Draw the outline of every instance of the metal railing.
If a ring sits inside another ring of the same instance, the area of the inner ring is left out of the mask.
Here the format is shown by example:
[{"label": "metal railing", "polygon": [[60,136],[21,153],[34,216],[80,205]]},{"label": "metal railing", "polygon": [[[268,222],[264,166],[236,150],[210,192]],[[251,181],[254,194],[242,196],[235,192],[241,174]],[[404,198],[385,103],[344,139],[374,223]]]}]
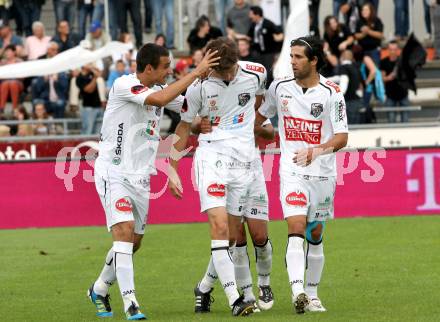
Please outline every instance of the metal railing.
[{"label": "metal railing", "polygon": [[60,119],[55,119],[33,120],[8,120],[0,121],[0,125],[14,125],[31,124],[29,125],[38,124],[62,124],[63,128],[63,135],[67,135],[69,134],[68,130],[68,124],[81,124],[81,119],[71,118],[64,118]]}]

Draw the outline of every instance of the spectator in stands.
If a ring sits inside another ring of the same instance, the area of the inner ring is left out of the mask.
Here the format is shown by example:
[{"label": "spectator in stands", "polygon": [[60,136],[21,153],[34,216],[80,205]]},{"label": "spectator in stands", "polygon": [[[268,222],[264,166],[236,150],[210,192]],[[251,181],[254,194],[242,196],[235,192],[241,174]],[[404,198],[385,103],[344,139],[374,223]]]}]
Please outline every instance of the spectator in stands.
[{"label": "spectator in stands", "polygon": [[136,42],[136,47],[139,48],[143,45],[142,32],[142,25],[140,9],[140,0],[117,0],[118,23],[121,33],[128,33],[127,17],[127,13],[129,12],[133,24],[133,28],[135,36]]},{"label": "spectator in stands", "polygon": [[[430,7],[432,5],[436,3],[436,0],[423,0],[424,16],[425,27],[427,34],[425,38],[431,38],[432,34],[431,14]],[[435,24],[435,19],[434,22]]]},{"label": "spectator in stands", "polygon": [[215,11],[217,23],[217,25],[224,34],[226,31],[225,18],[227,10],[228,10],[231,3],[231,0],[215,0]]},{"label": "spectator in stands", "polygon": [[190,66],[189,67],[190,72],[197,67],[202,60],[204,56],[203,50],[201,49],[196,49],[192,55],[192,62]]},{"label": "spectator in stands", "polygon": [[256,62],[258,59],[257,57],[253,56],[250,50],[250,43],[248,39],[246,38],[245,38],[238,39],[238,43],[237,41],[238,46],[239,56],[239,60],[246,61]]},{"label": "spectator in stands", "polygon": [[92,50],[96,50],[103,47],[109,42],[111,41],[109,35],[105,32],[102,30],[102,26],[100,22],[98,21],[93,21],[89,29],[89,33],[86,36],[85,40],[89,42],[90,44],[90,49]]},{"label": "spectator in stands", "polygon": [[115,80],[120,77],[127,74],[126,67],[126,66],[123,60],[117,60],[115,64],[115,68],[111,70],[108,78],[106,84],[107,92],[108,90],[109,92],[112,87]]},{"label": "spectator in stands", "polygon": [[[39,102],[43,102],[46,108],[47,112],[55,118],[63,118],[68,97],[69,83],[69,79],[67,73],[63,72],[34,78],[31,83],[33,104],[35,105]],[[46,58],[52,58],[58,54],[58,44],[55,42],[50,42]]]},{"label": "spectator in stands", "polygon": [[76,0],[53,0],[53,6],[55,14],[56,21],[56,25],[58,25],[60,21],[66,21],[70,24],[68,25],[73,25],[75,21],[75,14],[76,10],[75,5]]},{"label": "spectator in stands", "polygon": [[187,7],[188,11],[189,25],[192,26],[196,25],[197,19],[202,16],[209,16],[209,11],[208,13],[209,6],[209,2],[205,0],[187,0]]},{"label": "spectator in stands", "polygon": [[4,23],[0,23],[0,56],[1,56],[4,49],[9,45],[15,45],[16,47],[16,52],[18,57],[22,57],[24,53],[23,46],[23,42],[21,38],[13,34],[12,30],[9,25]]},{"label": "spectator in stands", "polygon": [[121,33],[118,40],[119,41],[129,45],[130,49],[126,52],[121,54],[113,54],[112,56],[112,60],[114,63],[119,60],[122,60],[128,69],[131,60],[136,59],[137,51],[134,47],[131,34],[127,33]]},{"label": "spectator in stands", "polygon": [[310,22],[310,30],[314,30],[314,36],[315,36],[319,38],[320,33],[319,26],[319,14],[320,0],[310,0],[308,1],[309,5],[309,13],[311,21]]},{"label": "spectator in stands", "polygon": [[350,48],[354,41],[354,37],[349,30],[345,25],[339,23],[336,17],[332,16],[327,16],[324,21],[324,40],[328,45],[331,55],[334,55],[338,59],[340,58],[340,54],[345,50]]},{"label": "spectator in stands", "polygon": [[182,58],[178,60],[174,69],[174,78],[177,80],[179,80],[185,76],[189,73],[189,64],[187,60]]},{"label": "spectator in stands", "polygon": [[129,65],[129,69],[128,70],[129,74],[132,74],[136,72],[136,68],[137,64],[136,65],[136,60],[132,60]]},{"label": "spectator in stands", "polygon": [[35,105],[34,109],[34,113],[32,118],[33,120],[42,121],[32,125],[33,133],[33,135],[50,135],[55,133],[55,129],[54,128],[53,123],[47,123],[44,121],[52,120],[52,117],[47,114],[46,109],[44,103],[39,103]]},{"label": "spectator in stands", "polygon": [[152,0],[153,9],[155,20],[156,34],[163,33],[162,20],[163,14],[165,13],[166,22],[167,28],[166,36],[167,40],[167,44],[166,45],[168,49],[174,49],[174,0]]},{"label": "spectator in stands", "polygon": [[144,16],[145,20],[145,25],[144,29],[145,33],[150,34],[152,31],[152,24],[153,8],[151,2],[151,0],[144,0],[144,4],[145,14]]},{"label": "spectator in stands", "polygon": [[[397,62],[400,55],[400,51],[398,43],[395,41],[391,41],[388,45],[388,57],[381,60],[380,65],[380,69],[382,73],[383,80],[385,84],[385,88],[387,100],[386,101],[385,106],[390,107],[399,107],[409,106],[408,94],[408,90],[400,85],[399,84],[396,78],[397,74]],[[392,123],[396,123],[396,114],[400,114],[400,122],[408,122],[409,116],[407,111],[401,111],[400,113],[390,112],[387,113],[388,118],[388,122]]]},{"label": "spectator in stands", "polygon": [[[31,124],[18,123],[15,135],[20,136],[29,136],[33,135],[33,129]],[[26,109],[22,106],[21,106],[14,110],[14,119],[18,121],[20,121],[29,120],[30,118],[29,114]]]},{"label": "spectator in stands", "polygon": [[252,23],[249,16],[250,9],[250,5],[244,0],[234,0],[234,4],[229,10],[226,17],[227,19],[227,34],[229,38],[233,39],[237,39],[246,38]]},{"label": "spectator in stands", "polygon": [[363,104],[361,97],[357,94],[361,89],[361,85],[362,81],[359,69],[353,62],[353,53],[349,50],[343,50],[340,56],[340,66],[339,70],[340,74],[340,81],[339,83],[341,91],[343,92],[346,104],[346,110],[347,114],[348,124],[359,124],[361,121],[361,111]]},{"label": "spectator in stands", "polygon": [[59,47],[59,52],[63,52],[64,51],[72,48],[78,45],[80,40],[80,39],[79,35],[75,33],[70,31],[70,27],[69,22],[65,20],[60,20],[57,26],[57,30],[56,34],[52,39],[52,41],[54,41],[58,43]]},{"label": "spectator in stands", "polygon": [[372,58],[376,65],[379,65],[380,61],[380,53],[379,49],[381,45],[381,41],[383,37],[383,25],[381,19],[376,16],[376,12],[374,7],[371,3],[367,3],[362,6],[361,13],[361,17],[357,24],[355,36],[359,44],[362,48],[364,50],[364,54]]},{"label": "spectator in stands", "polygon": [[433,26],[433,36],[435,52],[435,59],[440,59],[440,0],[431,0],[431,12],[434,23]]},{"label": "spectator in stands", "polygon": [[[154,41],[155,44],[166,48],[166,38],[164,34],[157,34]],[[172,52],[170,49],[169,53],[170,61],[170,67],[173,68],[175,67],[175,60]],[[135,59],[136,59],[136,57],[132,58]]]},{"label": "spectator in stands", "polygon": [[82,134],[94,134],[98,133],[97,122],[98,118],[102,117],[106,102],[101,99],[98,89],[98,81],[103,81],[101,77],[101,72],[91,64],[82,67],[81,72],[76,78],[76,84],[79,89],[81,97],[82,97],[83,105],[81,113],[82,123]]},{"label": "spectator in stands", "polygon": [[45,55],[47,52],[48,45],[51,39],[51,36],[45,36],[45,29],[44,24],[39,21],[35,21],[32,26],[33,35],[26,38],[25,43],[25,51],[27,55],[28,60],[33,60],[37,59],[41,56]]},{"label": "spectator in stands", "polygon": [[45,1],[46,0],[14,0],[14,3],[17,7],[17,11],[20,15],[21,21],[22,22],[24,31],[26,36],[31,36],[33,32],[33,23],[40,20],[41,8]]},{"label": "spectator in stands", "polygon": [[[81,39],[84,39],[86,35],[86,31],[87,21],[88,19],[91,24],[92,21],[94,6],[92,1],[82,0],[78,0],[78,29],[79,35]],[[114,0],[117,1],[119,0]]]},{"label": "spectator in stands", "polygon": [[0,2],[0,23],[8,24],[9,20],[10,13],[10,9],[12,5],[12,0],[3,0],[1,1]]},{"label": "spectator in stands", "polygon": [[394,16],[395,30],[395,34],[396,40],[402,41],[408,36],[409,24],[409,0],[394,0]]},{"label": "spectator in stands", "polygon": [[[7,101],[10,95],[13,108],[16,109],[18,105],[20,100],[20,96],[23,90],[23,82],[19,79],[3,79],[0,84],[0,113],[3,113]],[[17,55],[15,45],[8,45],[5,49],[3,54],[3,58],[0,62],[0,66],[8,65],[17,63],[22,61]]]},{"label": "spectator in stands", "polygon": [[211,39],[215,39],[222,36],[222,32],[219,28],[211,26],[209,18],[206,16],[201,16],[197,21],[194,29],[192,29],[187,39],[188,44],[190,48],[190,52],[193,53],[195,50],[204,48]]},{"label": "spectator in stands", "polygon": [[364,52],[360,46],[357,45],[352,48],[353,52],[353,56],[357,67],[361,74],[363,89],[363,103],[366,110],[360,123],[372,123],[376,122],[376,118],[374,113],[370,104],[371,98],[375,89],[375,81],[377,69],[375,64],[371,57],[364,54]]},{"label": "spectator in stands", "polygon": [[252,43],[251,48],[253,55],[260,58],[259,59],[258,63],[260,63],[267,69],[267,86],[273,81],[272,68],[276,54],[280,52],[282,43],[284,36],[280,27],[276,26],[273,22],[268,19],[264,18],[262,8],[258,6],[252,6],[250,9],[249,16],[252,22],[252,24],[249,30],[248,35]]}]

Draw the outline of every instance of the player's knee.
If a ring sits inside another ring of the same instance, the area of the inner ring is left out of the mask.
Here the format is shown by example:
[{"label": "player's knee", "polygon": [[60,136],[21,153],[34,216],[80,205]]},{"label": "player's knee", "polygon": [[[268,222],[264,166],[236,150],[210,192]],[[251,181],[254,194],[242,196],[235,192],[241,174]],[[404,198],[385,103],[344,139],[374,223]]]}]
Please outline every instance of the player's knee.
[{"label": "player's knee", "polygon": [[112,234],[115,239],[116,240],[133,242],[134,230],[134,224],[133,220],[128,222],[122,222],[112,226]]},{"label": "player's knee", "polygon": [[306,224],[302,222],[294,222],[289,225],[289,232],[290,234],[294,233],[295,234],[299,234],[303,235],[305,234]]},{"label": "player's knee", "polygon": [[319,243],[322,239],[323,232],[324,228],[324,225],[323,224],[319,222],[314,222],[316,223],[309,224],[307,228],[306,235],[307,238],[310,242],[315,243]]},{"label": "player's knee", "polygon": [[263,232],[258,232],[252,236],[254,245],[260,246],[265,245],[268,239],[267,234]]},{"label": "player's knee", "polygon": [[[214,235],[219,239],[229,239],[228,232],[228,223],[226,222],[214,222],[213,224],[212,222],[212,227],[213,235]],[[236,239],[234,238],[233,238],[234,240]]]}]

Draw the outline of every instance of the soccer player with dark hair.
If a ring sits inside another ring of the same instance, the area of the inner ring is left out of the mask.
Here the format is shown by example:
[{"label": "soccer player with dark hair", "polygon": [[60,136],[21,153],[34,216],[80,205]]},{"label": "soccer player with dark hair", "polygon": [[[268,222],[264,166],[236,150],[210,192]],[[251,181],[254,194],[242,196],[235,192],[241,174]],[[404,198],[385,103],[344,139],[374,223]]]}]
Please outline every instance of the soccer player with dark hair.
[{"label": "soccer player with dark hair", "polygon": [[[291,61],[294,77],[273,81],[265,97],[265,101],[258,111],[256,117],[256,126],[262,124],[267,118],[271,118],[278,114],[281,151],[280,168],[280,195],[284,217],[288,227],[288,241],[285,258],[291,287],[294,306],[297,313],[326,311],[317,295],[317,288],[320,281],[324,263],[322,236],[326,221],[333,217],[334,196],[336,184],[336,159],[334,153],[347,144],[348,134],[344,97],[339,87],[319,74],[319,70],[324,64],[324,55],[321,42],[313,37],[302,37],[291,41]],[[304,243],[307,239],[307,249],[304,253]],[[304,274],[306,281],[304,285]]]},{"label": "soccer player with dark hair", "polygon": [[156,174],[154,163],[160,139],[160,124],[164,107],[179,112],[183,102],[183,97],[179,95],[197,78],[207,72],[209,68],[217,64],[215,54],[209,51],[197,68],[177,82],[167,86],[165,78],[172,73],[168,49],[154,44],[146,44],[139,51],[136,58],[137,69],[135,73],[117,78],[110,91],[106,110],[104,116],[99,147],[99,155],[95,163],[95,185],[106,215],[107,226],[113,237],[113,246],[108,253],[101,273],[87,293],[96,307],[98,317],[113,316],[109,300],[108,289],[117,279],[124,305],[124,311],[128,320],[138,320],[147,319],[139,309],[139,305],[135,295],[133,262],[132,257],[134,252],[139,249],[146,225],[149,201],[150,175]]},{"label": "soccer player with dark hair", "polygon": [[[242,200],[246,197],[249,187],[254,181],[254,174],[251,165],[255,159],[254,132],[255,106],[260,106],[265,87],[266,71],[262,65],[254,63],[238,61],[238,51],[235,42],[227,38],[220,38],[208,42],[207,50],[217,50],[220,57],[219,65],[213,67],[213,71],[208,78],[189,87],[186,94],[186,103],[181,113],[181,121],[176,130],[179,139],[174,145],[176,152],[182,151],[186,146],[192,123],[197,115],[210,118],[213,130],[209,133],[199,135],[199,144],[194,157],[196,178],[201,204],[201,211],[208,214],[211,237],[211,257],[206,274],[195,289],[196,303],[195,312],[210,312],[212,286],[218,278],[221,282],[234,316],[248,315],[253,312],[254,303],[245,301],[238,293],[233,261],[230,255],[230,243],[234,245],[243,214]],[[177,198],[181,200],[183,191],[177,171],[178,160],[170,160],[171,170],[175,177],[169,183],[170,192]]]}]

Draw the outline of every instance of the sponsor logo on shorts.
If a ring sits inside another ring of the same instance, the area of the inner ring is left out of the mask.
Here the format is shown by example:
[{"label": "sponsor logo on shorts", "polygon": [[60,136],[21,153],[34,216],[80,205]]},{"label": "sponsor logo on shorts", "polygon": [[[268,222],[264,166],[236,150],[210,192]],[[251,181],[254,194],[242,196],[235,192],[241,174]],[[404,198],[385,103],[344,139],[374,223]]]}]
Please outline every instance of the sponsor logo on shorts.
[{"label": "sponsor logo on shorts", "polygon": [[120,198],[120,199],[116,201],[115,206],[116,209],[121,212],[131,212],[132,210],[132,205],[130,201],[127,197],[123,197],[125,198]]},{"label": "sponsor logo on shorts", "polygon": [[215,197],[224,197],[225,195],[225,185],[221,184],[218,184],[214,183],[216,184],[211,184],[207,189],[208,194]]},{"label": "sponsor logo on shorts", "polygon": [[112,163],[115,165],[119,165],[121,162],[121,158],[119,157],[115,157],[112,159]]},{"label": "sponsor logo on shorts", "polygon": [[287,116],[284,116],[284,121],[285,137],[287,141],[303,141],[310,144],[320,144],[321,139],[321,135],[322,121],[317,121],[309,120]]},{"label": "sponsor logo on shorts", "polygon": [[305,194],[300,191],[295,191],[297,192],[292,192],[287,195],[285,200],[288,205],[299,207],[308,205],[307,204],[307,199],[305,195]]}]

